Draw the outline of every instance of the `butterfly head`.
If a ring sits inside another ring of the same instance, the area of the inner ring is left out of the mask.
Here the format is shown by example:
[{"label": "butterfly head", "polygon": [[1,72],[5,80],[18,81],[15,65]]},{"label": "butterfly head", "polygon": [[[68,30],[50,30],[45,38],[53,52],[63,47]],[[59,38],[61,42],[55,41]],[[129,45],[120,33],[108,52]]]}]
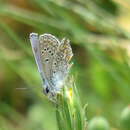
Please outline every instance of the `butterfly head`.
[{"label": "butterfly head", "polygon": [[50,99],[54,98],[55,97],[55,93],[51,90],[50,91],[49,87],[45,87],[43,91],[44,94]]}]

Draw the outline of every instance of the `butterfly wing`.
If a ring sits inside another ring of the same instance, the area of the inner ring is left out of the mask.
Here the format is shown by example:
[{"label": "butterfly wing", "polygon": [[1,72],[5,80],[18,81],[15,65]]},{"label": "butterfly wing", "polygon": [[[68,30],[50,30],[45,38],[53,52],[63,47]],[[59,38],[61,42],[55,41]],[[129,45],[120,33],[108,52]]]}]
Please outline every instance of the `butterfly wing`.
[{"label": "butterfly wing", "polygon": [[39,71],[43,80],[45,81],[45,85],[44,89],[46,90],[46,93],[51,92],[51,95],[55,95],[58,91],[59,92],[68,73],[71,66],[71,65],[69,62],[71,59],[73,55],[71,47],[69,43],[69,40],[65,39],[64,39],[60,42],[57,38],[50,34],[46,34],[40,35],[38,38],[38,34],[34,33],[30,34],[30,39],[34,55],[38,68]]},{"label": "butterfly wing", "polygon": [[73,55],[72,48],[71,48],[69,39],[64,38],[61,42],[61,44],[59,48],[59,52],[63,52],[64,54],[63,60],[67,63],[69,64],[69,62],[71,59]]},{"label": "butterfly wing", "polygon": [[58,48],[60,44],[59,40],[57,38],[50,34],[42,34],[44,35],[40,35],[39,38],[39,46],[40,58],[42,65],[42,69],[44,74],[45,80],[45,84],[52,92],[53,88],[52,75],[51,76],[52,66],[53,60],[56,54]]},{"label": "butterfly wing", "polygon": [[61,88],[63,84],[65,79],[66,79],[67,75],[72,64],[69,63],[69,62],[71,59],[73,55],[72,50],[70,45],[69,40],[64,38],[61,42],[61,43],[56,54],[55,58],[53,60],[52,69],[53,67],[52,71],[53,70],[51,73],[53,74],[51,74],[52,76],[52,80],[55,86],[55,91],[58,91],[56,92],[60,91]]},{"label": "butterfly wing", "polygon": [[35,59],[38,69],[38,70],[41,75],[43,81],[44,78],[43,70],[42,67],[42,63],[40,58],[39,47],[39,38],[37,33],[31,33],[30,36],[30,40],[32,48],[32,49]]}]

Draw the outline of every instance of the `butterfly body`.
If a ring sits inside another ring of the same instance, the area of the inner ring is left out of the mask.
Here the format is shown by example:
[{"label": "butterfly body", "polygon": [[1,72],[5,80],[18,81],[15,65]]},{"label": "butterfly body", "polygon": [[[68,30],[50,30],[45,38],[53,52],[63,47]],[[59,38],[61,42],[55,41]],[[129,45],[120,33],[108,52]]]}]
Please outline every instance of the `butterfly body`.
[{"label": "butterfly body", "polygon": [[66,78],[70,69],[71,65],[69,62],[73,55],[71,47],[69,43],[69,40],[65,39],[64,39],[61,41],[60,41],[54,36],[50,34],[45,34],[38,36],[39,35],[35,33],[31,33],[30,36],[30,40],[35,59],[38,67],[38,69],[44,82],[43,89],[44,87],[44,93],[48,95],[53,96],[60,92]]}]

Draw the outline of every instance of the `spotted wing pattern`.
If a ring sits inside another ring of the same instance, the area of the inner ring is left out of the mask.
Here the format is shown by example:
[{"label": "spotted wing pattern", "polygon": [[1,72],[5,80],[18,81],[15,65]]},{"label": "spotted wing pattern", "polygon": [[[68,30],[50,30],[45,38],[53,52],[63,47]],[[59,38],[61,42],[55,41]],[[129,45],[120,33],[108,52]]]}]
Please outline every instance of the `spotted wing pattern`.
[{"label": "spotted wing pattern", "polygon": [[30,35],[30,39],[34,55],[38,68],[39,71],[43,80],[45,81],[44,84],[45,84],[44,87],[46,94],[56,95],[60,91],[67,76],[70,68],[71,66],[71,64],[69,63],[73,55],[72,50],[70,45],[69,40],[64,38],[62,41],[60,41],[54,36],[50,34],[46,34],[40,35],[38,38],[38,34],[34,33],[31,33]]},{"label": "spotted wing pattern", "polygon": [[69,63],[69,62],[71,59],[73,55],[71,47],[69,42],[70,42],[69,40],[64,38],[61,42],[61,43],[54,58],[52,66],[52,73],[51,71],[52,75],[51,73],[52,77],[52,80],[55,86],[55,91],[57,92],[61,90],[59,89],[61,89],[66,78],[70,68],[72,64]]},{"label": "spotted wing pattern", "polygon": [[52,78],[51,73],[53,60],[55,56],[57,51],[60,44],[60,42],[57,38],[50,34],[42,34],[44,35],[40,35],[39,38],[39,42],[40,58],[42,63],[42,67],[44,74],[45,79],[45,83],[46,87],[52,91],[54,86],[53,82],[50,81],[52,81],[51,76]]}]

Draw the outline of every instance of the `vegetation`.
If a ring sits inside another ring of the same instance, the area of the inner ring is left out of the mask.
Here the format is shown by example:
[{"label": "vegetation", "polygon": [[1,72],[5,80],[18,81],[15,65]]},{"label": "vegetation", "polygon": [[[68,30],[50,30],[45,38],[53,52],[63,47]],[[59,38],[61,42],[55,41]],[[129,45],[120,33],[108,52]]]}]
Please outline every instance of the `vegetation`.
[{"label": "vegetation", "polygon": [[[129,61],[130,55],[129,51],[130,47],[130,33],[128,32],[130,23],[130,17],[129,13],[130,9],[130,4],[129,0],[69,0],[32,0],[28,1],[24,0],[19,1],[15,0],[10,1],[8,0],[0,0],[0,45],[1,43],[0,52],[0,112],[0,129],[5,130],[21,130],[25,129],[30,130],[63,130],[80,130],[87,129],[86,127],[90,125],[88,129],[92,130],[100,126],[95,122],[103,122],[101,128],[108,129],[126,130],[130,129],[129,124],[130,120],[129,116],[130,90],[130,80],[129,76],[130,72],[130,63]],[[48,100],[46,96],[43,94],[42,85],[34,58],[29,40],[29,35],[32,31],[40,34],[49,33],[54,35],[61,39],[65,37],[70,39],[74,55],[73,60],[74,65],[72,67],[70,75],[74,76],[75,85],[67,86],[71,88],[68,92],[72,91],[71,97],[66,97],[66,90],[63,92],[63,96],[58,97],[59,104],[57,105]]]}]

